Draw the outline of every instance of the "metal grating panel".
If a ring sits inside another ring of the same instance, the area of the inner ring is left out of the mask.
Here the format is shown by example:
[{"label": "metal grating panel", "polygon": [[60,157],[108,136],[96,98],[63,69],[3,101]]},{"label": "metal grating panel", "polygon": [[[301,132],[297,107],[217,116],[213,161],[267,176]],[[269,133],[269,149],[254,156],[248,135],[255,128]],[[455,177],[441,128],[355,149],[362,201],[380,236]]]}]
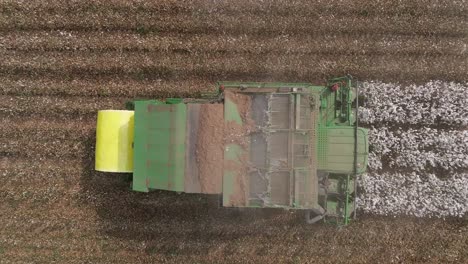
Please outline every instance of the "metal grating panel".
[{"label": "metal grating panel", "polygon": [[[288,92],[290,93],[251,93],[251,118],[256,128],[254,132],[249,135],[249,148],[248,201],[244,206],[277,207],[316,208],[318,198],[316,170],[315,147],[315,135],[317,112],[317,96],[305,93]],[[230,186],[236,182],[232,180],[233,175],[225,172],[223,192],[232,195],[233,191]],[[239,151],[228,145],[229,152],[225,152],[225,160],[230,158],[230,152]],[[228,98],[227,103],[234,103]],[[239,203],[234,206],[243,206]],[[235,205],[230,203],[224,205]]]}]

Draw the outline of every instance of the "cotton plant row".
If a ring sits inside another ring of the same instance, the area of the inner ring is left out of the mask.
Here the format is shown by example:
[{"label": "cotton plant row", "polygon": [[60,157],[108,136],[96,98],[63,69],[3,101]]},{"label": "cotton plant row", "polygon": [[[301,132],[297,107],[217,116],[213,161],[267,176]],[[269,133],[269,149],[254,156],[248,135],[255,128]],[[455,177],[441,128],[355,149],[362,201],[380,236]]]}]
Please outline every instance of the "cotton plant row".
[{"label": "cotton plant row", "polygon": [[390,168],[409,168],[418,172],[422,172],[427,168],[442,168],[447,171],[451,171],[463,169],[468,169],[468,130],[442,130],[426,127],[416,129],[410,128],[406,129],[400,128],[394,129],[390,129],[386,127],[379,127],[369,129],[369,144],[372,146],[369,155],[369,169],[378,170],[382,169],[382,161],[386,156],[386,161]]},{"label": "cotton plant row", "polygon": [[359,110],[360,121],[369,127],[369,143],[371,147],[369,155],[369,172],[358,180],[361,191],[358,198],[358,204],[364,211],[377,214],[390,215],[406,214],[420,217],[427,216],[445,217],[450,216],[464,216],[468,213],[468,132],[465,128],[468,124],[468,83],[462,84],[435,81],[420,85],[402,85],[378,82],[365,82],[360,85],[360,92],[367,98]]},{"label": "cotton plant row", "polygon": [[376,123],[407,124],[416,124],[427,125],[431,124],[460,125],[468,125],[468,83],[462,84],[450,82],[432,81],[422,85],[402,85],[390,83],[374,82],[364,82],[359,85],[359,92],[367,98],[365,102],[359,109],[359,117],[361,122],[369,124]]},{"label": "cotton plant row", "polygon": [[462,217],[468,213],[468,173],[458,173],[447,175],[447,178],[440,178],[433,174],[422,174],[414,172],[405,174],[385,172],[386,173],[369,173],[360,177],[359,182],[362,190],[359,195],[357,202],[360,208],[367,212],[384,215],[397,215],[402,214],[420,217],[447,217],[449,216]]}]

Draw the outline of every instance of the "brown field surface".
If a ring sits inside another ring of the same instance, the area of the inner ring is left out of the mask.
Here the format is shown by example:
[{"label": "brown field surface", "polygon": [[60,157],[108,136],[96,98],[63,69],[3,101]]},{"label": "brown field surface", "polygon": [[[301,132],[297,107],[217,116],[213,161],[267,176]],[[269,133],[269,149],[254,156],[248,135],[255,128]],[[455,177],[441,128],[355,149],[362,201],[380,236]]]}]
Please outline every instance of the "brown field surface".
[{"label": "brown field surface", "polygon": [[299,214],[278,210],[237,210],[218,208],[218,197],[158,192],[146,194],[129,192],[127,175],[102,174],[93,171],[96,111],[100,109],[122,109],[126,101],[133,98],[161,98],[175,96],[195,96],[213,89],[216,80],[254,81],[323,82],[328,77],[350,73],[360,80],[377,80],[407,83],[422,83],[433,79],[462,82],[468,81],[468,5],[465,1],[369,1],[314,1],[302,0],[246,1],[174,0],[148,1],[111,0],[107,1],[0,1],[0,178],[0,263],[134,263],[138,262],[219,263],[276,263],[405,262],[440,263],[468,261],[468,221],[455,219],[425,219],[382,217],[365,215],[348,227],[340,229],[325,225],[307,226]]}]

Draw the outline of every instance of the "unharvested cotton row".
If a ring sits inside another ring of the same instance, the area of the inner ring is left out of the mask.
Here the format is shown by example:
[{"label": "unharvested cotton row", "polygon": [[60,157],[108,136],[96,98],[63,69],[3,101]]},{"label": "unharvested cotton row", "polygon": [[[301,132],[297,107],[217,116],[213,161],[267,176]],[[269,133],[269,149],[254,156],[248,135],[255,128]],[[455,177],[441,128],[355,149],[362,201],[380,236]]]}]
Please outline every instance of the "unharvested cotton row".
[{"label": "unharvested cotton row", "polygon": [[464,84],[449,82],[434,81],[421,85],[410,85],[406,86],[392,83],[372,82],[364,82],[359,85],[360,92],[366,99],[359,109],[359,115],[361,122],[369,124],[376,123],[404,124],[439,125],[462,126],[468,124],[468,83]]},{"label": "unharvested cotton row", "polygon": [[397,215],[399,214],[412,215],[420,217],[426,216],[445,217],[450,216],[461,217],[468,213],[468,173],[463,173],[448,174],[446,178],[438,178],[433,174],[419,174],[415,172],[406,174],[385,172],[386,173],[369,173],[360,177],[359,182],[361,189],[358,199],[358,206],[366,212],[387,215]]},{"label": "unharvested cotton row", "polygon": [[371,149],[369,156],[369,167],[374,170],[382,169],[382,161],[384,157],[390,168],[406,168],[421,172],[429,168],[442,168],[448,171],[460,170],[468,168],[468,130],[441,130],[425,127],[417,129],[408,129],[400,128],[391,130],[386,127],[369,129],[369,142]]}]

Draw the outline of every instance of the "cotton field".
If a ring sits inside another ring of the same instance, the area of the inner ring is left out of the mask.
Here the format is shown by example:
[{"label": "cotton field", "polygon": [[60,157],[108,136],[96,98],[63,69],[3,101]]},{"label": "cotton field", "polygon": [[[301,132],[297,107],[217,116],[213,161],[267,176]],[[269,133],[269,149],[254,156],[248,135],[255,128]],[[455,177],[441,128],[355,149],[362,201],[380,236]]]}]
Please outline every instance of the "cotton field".
[{"label": "cotton field", "polygon": [[361,190],[358,203],[364,211],[379,214],[389,215],[404,214],[418,216],[464,216],[468,211],[468,129],[468,84],[449,83],[436,81],[420,85],[402,85],[378,82],[366,82],[360,84],[360,93],[366,97],[359,111],[360,123],[369,128],[370,151],[369,156],[369,169],[367,174],[362,176],[359,182]]},{"label": "cotton field", "polygon": [[[0,263],[345,263],[459,263],[468,260],[468,221],[457,217],[467,213],[466,133],[468,110],[468,0],[395,1],[391,0],[279,0],[257,1],[201,0],[113,1],[2,0],[0,4],[0,132]],[[327,79],[342,76],[349,73],[362,82],[361,92],[367,96],[360,109],[360,126],[369,128],[372,146],[368,173],[360,179],[359,205],[364,213],[343,229],[327,224],[307,225],[301,210],[221,208],[218,197],[160,191],[141,193],[129,191],[128,175],[99,173],[95,169],[96,114],[101,109],[123,109],[127,101],[138,99],[160,99],[174,97],[196,97],[215,91],[217,81],[245,81],[325,84]]]}]

